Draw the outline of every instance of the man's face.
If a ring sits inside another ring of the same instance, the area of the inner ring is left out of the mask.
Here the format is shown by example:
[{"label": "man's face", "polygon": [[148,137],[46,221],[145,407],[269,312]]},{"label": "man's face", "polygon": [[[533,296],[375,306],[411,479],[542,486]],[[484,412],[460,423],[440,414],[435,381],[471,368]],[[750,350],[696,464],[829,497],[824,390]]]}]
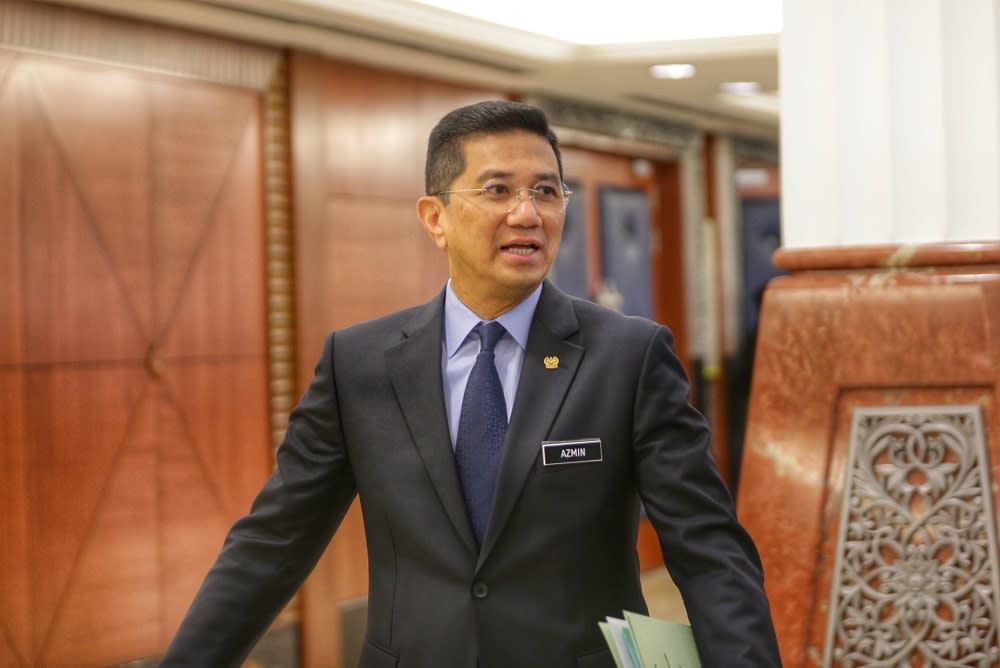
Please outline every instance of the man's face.
[{"label": "man's face", "polygon": [[540,210],[532,201],[527,190],[542,182],[561,187],[558,164],[553,149],[545,138],[525,131],[467,137],[463,144],[466,169],[447,190],[479,189],[487,182],[501,184],[501,188],[520,189],[520,200],[510,200],[514,207],[492,205],[479,191],[450,194],[446,205],[440,197],[428,196],[421,198],[418,207],[422,223],[437,245],[447,253],[453,288],[464,303],[483,317],[493,317],[513,307],[534,290],[545,278],[558,251],[565,218],[565,211]]}]

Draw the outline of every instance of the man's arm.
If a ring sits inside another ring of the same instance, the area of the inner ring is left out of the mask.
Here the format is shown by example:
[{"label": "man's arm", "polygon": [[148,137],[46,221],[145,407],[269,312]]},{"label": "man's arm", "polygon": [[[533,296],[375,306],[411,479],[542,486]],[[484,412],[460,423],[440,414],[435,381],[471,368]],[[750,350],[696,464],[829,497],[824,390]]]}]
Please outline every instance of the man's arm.
[{"label": "man's arm", "polygon": [[161,667],[212,667],[238,666],[315,565],[353,500],[356,490],[341,431],[333,367],[333,333],[327,339],[314,379],[290,417],[284,442],[278,450],[276,469],[257,497],[249,514],[232,526],[217,561],[208,574],[164,658]]},{"label": "man's arm", "polygon": [[689,386],[668,330],[661,327],[653,336],[648,346],[634,406],[634,443],[639,491],[648,515],[658,533],[666,565],[682,594],[704,668],[768,667],[781,665],[767,598],[763,588],[763,572],[759,556],[750,537],[736,519],[734,504],[710,453],[710,435],[706,421],[689,403]]}]

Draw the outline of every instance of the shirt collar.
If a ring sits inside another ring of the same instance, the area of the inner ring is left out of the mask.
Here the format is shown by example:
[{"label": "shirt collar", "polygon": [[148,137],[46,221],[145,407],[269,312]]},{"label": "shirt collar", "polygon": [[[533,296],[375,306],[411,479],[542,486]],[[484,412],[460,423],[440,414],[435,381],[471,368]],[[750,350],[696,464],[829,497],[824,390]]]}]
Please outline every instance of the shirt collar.
[{"label": "shirt collar", "polygon": [[[463,303],[454,292],[450,278],[446,287],[444,311],[445,321],[445,341],[447,358],[451,358],[458,350],[473,328],[483,321]],[[541,283],[531,294],[511,310],[496,318],[522,349],[526,349],[527,340],[533,315],[539,300],[542,288]]]}]

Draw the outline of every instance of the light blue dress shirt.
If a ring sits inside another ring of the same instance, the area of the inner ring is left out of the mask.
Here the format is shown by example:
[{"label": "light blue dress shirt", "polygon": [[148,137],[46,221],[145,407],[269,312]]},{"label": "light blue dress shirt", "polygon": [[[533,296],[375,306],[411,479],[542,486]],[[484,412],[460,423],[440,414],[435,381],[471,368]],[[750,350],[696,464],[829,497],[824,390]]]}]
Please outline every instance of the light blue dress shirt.
[{"label": "light blue dress shirt", "polygon": [[[449,279],[445,293],[442,371],[445,404],[453,450],[456,442],[462,403],[467,382],[480,348],[478,336],[470,336],[472,331],[482,320],[457,297]],[[509,420],[515,398],[531,323],[542,289],[540,284],[533,293],[511,310],[495,319],[505,327],[507,333],[501,338],[494,349],[495,363],[503,388],[507,412]]]}]

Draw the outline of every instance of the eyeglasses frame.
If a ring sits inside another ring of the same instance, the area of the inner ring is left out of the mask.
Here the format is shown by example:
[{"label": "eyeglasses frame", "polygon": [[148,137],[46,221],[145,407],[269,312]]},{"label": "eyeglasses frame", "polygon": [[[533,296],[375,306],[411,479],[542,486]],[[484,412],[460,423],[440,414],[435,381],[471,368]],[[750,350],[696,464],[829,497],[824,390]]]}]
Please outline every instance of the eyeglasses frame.
[{"label": "eyeglasses frame", "polygon": [[[525,190],[529,191],[529,198],[537,213],[542,213],[535,201],[534,196],[537,191],[535,187],[530,187],[524,186],[519,188],[513,189],[514,195],[513,200],[515,201],[505,213],[505,215],[510,213],[519,205],[522,200],[521,191]],[[430,195],[436,196],[474,192],[483,195],[486,191],[488,186],[492,183],[493,179],[486,181],[480,188],[470,188],[445,191],[438,191]],[[563,205],[559,213],[564,213],[568,207],[568,203],[573,193],[563,181],[560,185],[563,195]]]}]

